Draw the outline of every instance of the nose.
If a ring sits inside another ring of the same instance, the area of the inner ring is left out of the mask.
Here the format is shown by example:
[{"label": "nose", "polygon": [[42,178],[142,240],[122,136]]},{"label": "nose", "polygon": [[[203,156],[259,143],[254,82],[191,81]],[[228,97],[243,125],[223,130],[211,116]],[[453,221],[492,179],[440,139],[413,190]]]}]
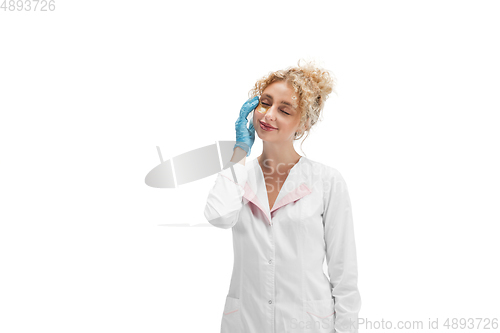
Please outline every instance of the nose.
[{"label": "nose", "polygon": [[267,122],[274,121],[276,118],[277,107],[276,105],[272,105],[267,111],[264,117],[266,121]]}]

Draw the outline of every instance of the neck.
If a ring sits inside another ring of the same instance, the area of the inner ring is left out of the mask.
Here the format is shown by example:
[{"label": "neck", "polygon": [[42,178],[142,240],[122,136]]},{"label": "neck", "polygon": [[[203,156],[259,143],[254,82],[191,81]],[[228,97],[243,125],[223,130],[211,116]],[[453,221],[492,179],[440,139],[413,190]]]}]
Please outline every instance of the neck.
[{"label": "neck", "polygon": [[285,146],[281,144],[267,142],[263,141],[263,151],[261,155],[257,158],[259,163],[263,169],[270,170],[276,170],[279,165],[280,170],[289,169],[298,162],[301,157],[295,150],[292,143]]}]

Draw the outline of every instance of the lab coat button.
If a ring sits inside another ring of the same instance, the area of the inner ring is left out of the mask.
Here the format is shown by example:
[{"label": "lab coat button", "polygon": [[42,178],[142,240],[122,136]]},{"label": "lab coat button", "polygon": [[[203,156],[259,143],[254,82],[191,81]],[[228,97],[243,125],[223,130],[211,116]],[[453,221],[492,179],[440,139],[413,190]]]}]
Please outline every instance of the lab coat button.
[{"label": "lab coat button", "polygon": [[269,300],[269,304],[272,304],[272,300]]},{"label": "lab coat button", "polygon": [[272,264],[273,260],[271,258],[269,261],[269,264]]}]

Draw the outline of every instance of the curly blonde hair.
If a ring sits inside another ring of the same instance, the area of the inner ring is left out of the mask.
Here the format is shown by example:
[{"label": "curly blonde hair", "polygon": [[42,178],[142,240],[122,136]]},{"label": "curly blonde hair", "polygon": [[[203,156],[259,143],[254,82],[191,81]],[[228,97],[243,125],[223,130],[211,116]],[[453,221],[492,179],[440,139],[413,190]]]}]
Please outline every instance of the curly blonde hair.
[{"label": "curly blonde hair", "polygon": [[255,85],[249,92],[249,98],[262,95],[263,91],[271,84],[279,81],[283,81],[292,87],[299,97],[299,101],[295,103],[301,115],[301,120],[298,128],[303,126],[306,128],[304,132],[299,132],[295,133],[294,141],[300,139],[307,132],[306,139],[309,134],[310,129],[320,120],[325,103],[332,91],[336,94],[336,79],[331,72],[315,65],[313,61],[301,65],[301,59],[297,62],[297,67],[289,67],[285,69],[272,72],[258,80]]}]

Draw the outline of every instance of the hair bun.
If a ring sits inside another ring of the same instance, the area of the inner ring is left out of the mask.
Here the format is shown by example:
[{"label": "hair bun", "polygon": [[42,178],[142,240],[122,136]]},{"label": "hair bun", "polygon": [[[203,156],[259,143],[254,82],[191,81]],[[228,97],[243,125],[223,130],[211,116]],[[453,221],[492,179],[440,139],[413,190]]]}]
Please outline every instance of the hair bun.
[{"label": "hair bun", "polygon": [[[329,94],[335,91],[336,82],[335,78],[331,72],[320,67],[315,65],[314,61],[306,61],[303,58],[298,61],[298,66],[304,74],[306,76],[310,78],[310,79],[318,88],[321,98],[324,102],[327,99]],[[305,64],[301,65],[301,61],[304,60]]]}]

